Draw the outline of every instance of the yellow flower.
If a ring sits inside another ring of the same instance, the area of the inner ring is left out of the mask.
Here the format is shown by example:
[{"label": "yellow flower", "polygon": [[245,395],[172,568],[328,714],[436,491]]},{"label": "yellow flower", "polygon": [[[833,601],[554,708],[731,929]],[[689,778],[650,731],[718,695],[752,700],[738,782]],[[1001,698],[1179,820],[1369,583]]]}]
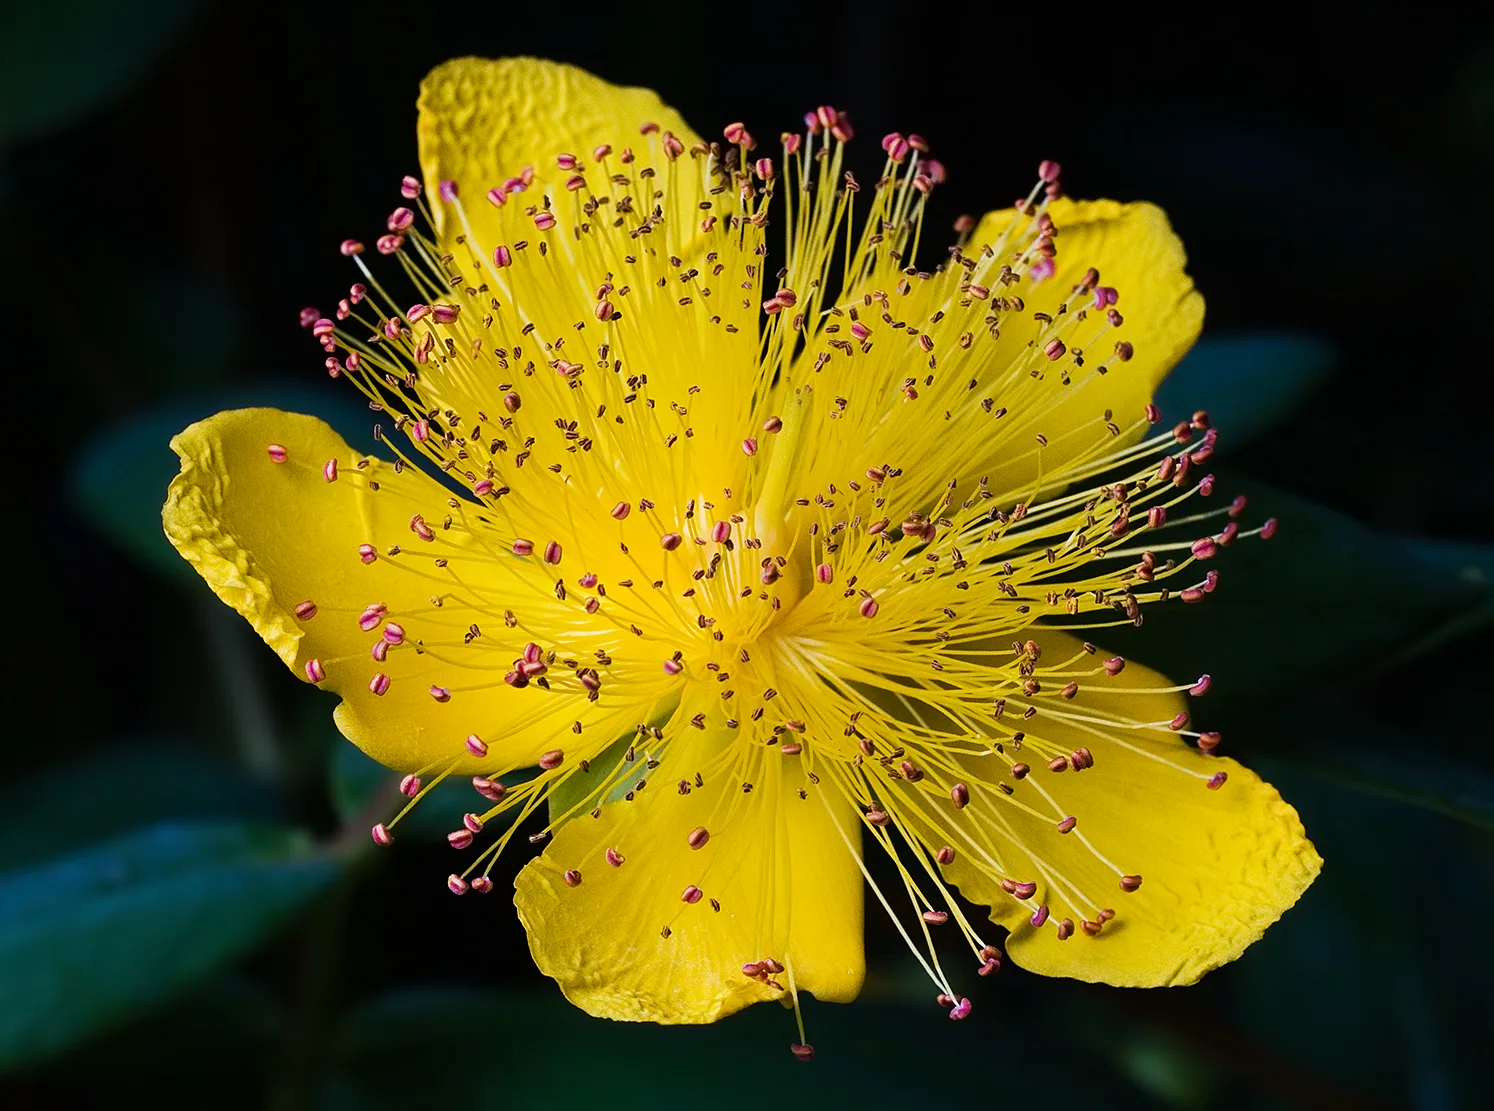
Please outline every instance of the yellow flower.
[{"label": "yellow flower", "polygon": [[[868,845],[886,851],[906,891],[874,889],[957,1018],[968,1012],[966,969],[945,969],[932,954],[933,931],[959,931],[982,974],[998,965],[990,924],[970,917],[950,891],[989,907],[1015,961],[1034,971],[1120,985],[1185,984],[1238,955],[1309,886],[1321,865],[1293,809],[1190,724],[1186,698],[1211,680],[1177,683],[1085,642],[1120,640],[1150,605],[1204,600],[1216,581],[1198,563],[1275,525],[1240,531],[1241,502],[1211,507],[1207,418],[1159,432],[1151,392],[1200,331],[1203,309],[1165,216],[1152,205],[1064,200],[1049,162],[1025,203],[960,225],[960,244],[936,272],[916,271],[926,197],[944,174],[919,136],[887,136],[881,178],[859,184],[844,167],[850,123],[826,106],[768,156],[739,123],[708,144],[655,96],[546,61],[458,59],[431,73],[418,101],[421,169],[372,254],[343,243],[360,275],[333,319],[309,317],[330,369],[366,394],[395,463],[359,455],[318,419],[270,410],[227,411],[182,431],[164,522],[169,539],[296,673],[341,696],[337,726],[369,755],[402,773],[413,798],[445,776],[474,776],[474,812],[449,839],[463,857],[452,890],[492,890],[487,871],[520,824],[483,836],[497,814],[548,812],[546,848],[518,876],[516,902],[536,962],[585,1011],[612,1018],[706,1023],[760,1000],[853,999],[863,980],[862,915]],[[506,790],[498,777],[537,765],[535,778]]]}]

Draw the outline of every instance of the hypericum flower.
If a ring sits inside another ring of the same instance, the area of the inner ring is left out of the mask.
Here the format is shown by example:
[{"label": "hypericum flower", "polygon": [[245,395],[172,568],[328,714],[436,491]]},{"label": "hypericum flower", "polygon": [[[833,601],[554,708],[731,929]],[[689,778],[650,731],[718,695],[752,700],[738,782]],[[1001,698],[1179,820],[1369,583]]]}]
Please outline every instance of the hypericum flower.
[{"label": "hypericum flower", "polygon": [[[360,274],[334,314],[305,313],[329,369],[365,393],[393,463],[356,453],[318,419],[265,409],[220,413],[172,441],[183,462],[163,514],[169,539],[298,675],[343,697],[335,718],[344,735],[404,778],[412,803],[444,776],[472,776],[474,810],[448,838],[460,856],[450,889],[491,891],[491,864],[521,827],[546,846],[518,875],[516,902],[537,963],[579,1007],[609,1018],[705,1023],[762,999],[852,999],[863,981],[862,914],[867,845],[887,851],[907,891],[873,890],[921,959],[953,1019],[968,1013],[965,971],[950,973],[932,956],[932,930],[959,932],[982,975],[1000,965],[991,924],[969,916],[950,889],[989,907],[1015,961],[1034,971],[1122,985],[1184,984],[1238,955],[1306,889],[1321,865],[1294,812],[1267,783],[1215,751],[1219,735],[1193,729],[1185,695],[1205,693],[1209,676],[1177,684],[1086,641],[1122,638],[1150,605],[1202,602],[1215,587],[1215,550],[1275,528],[1240,529],[1243,498],[1212,508],[1208,417],[1158,431],[1151,391],[1198,334],[1204,309],[1164,215],[1152,205],[1063,200],[1052,162],[1017,207],[958,224],[959,241],[936,271],[916,269],[926,196],[945,174],[920,136],[887,135],[881,176],[861,184],[846,170],[847,116],[821,106],[769,156],[739,122],[707,143],[655,96],[546,61],[459,59],[432,72],[419,97],[420,165],[375,245],[404,275],[395,283],[359,241],[341,245]],[[508,810],[534,821],[483,829]],[[398,819],[373,829],[387,845]],[[500,777],[537,767],[516,787]]]}]

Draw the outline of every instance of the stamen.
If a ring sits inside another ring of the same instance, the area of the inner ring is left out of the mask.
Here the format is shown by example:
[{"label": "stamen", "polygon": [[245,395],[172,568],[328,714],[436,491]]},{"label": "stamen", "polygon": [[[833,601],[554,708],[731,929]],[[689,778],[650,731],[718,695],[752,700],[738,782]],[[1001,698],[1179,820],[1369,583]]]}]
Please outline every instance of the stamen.
[{"label": "stamen", "polygon": [[[478,734],[436,725],[432,764],[399,784],[412,805],[458,769],[491,806],[446,835],[458,851],[490,841],[450,890],[491,892],[487,870],[523,821],[637,723],[639,746],[536,835],[636,798],[676,739],[709,728],[724,738],[717,760],[649,804],[664,807],[711,782],[741,783],[704,825],[676,827],[690,849],[701,850],[791,774],[800,800],[838,791],[865,817],[855,836],[830,819],[869,883],[859,844],[876,840],[898,868],[925,943],[917,947],[887,898],[871,886],[956,1020],[971,1010],[941,970],[928,927],[950,925],[970,944],[982,977],[1000,968],[1000,953],[979,937],[938,871],[960,859],[994,882],[1033,928],[1096,936],[1115,913],[1063,873],[1075,852],[1108,869],[1128,894],[1142,883],[1106,858],[1065,799],[1075,776],[1104,777],[1119,749],[1169,763],[1126,735],[1213,751],[1220,737],[1111,710],[1130,696],[1209,692],[1211,677],[1159,690],[1114,686],[1125,659],[1041,649],[1028,631],[1039,622],[1073,631],[1140,624],[1149,604],[1202,601],[1218,578],[1189,567],[1277,527],[1239,528],[1246,502],[1188,516],[1216,482],[1196,474],[1215,449],[1207,414],[1163,430],[1157,406],[1075,422],[1062,407],[1100,376],[1135,372],[1117,288],[1090,266],[1071,289],[1053,289],[1063,239],[1048,202],[1062,192],[1058,164],[1045,161],[1016,214],[988,244],[963,238],[936,272],[915,269],[927,196],[945,177],[921,136],[886,135],[883,177],[865,188],[843,166],[850,119],[825,105],[782,141],[783,158],[758,157],[744,124],[688,152],[680,138],[648,125],[638,153],[597,145],[590,168],[572,151],[475,187],[486,199],[469,218],[454,181],[438,182],[433,213],[411,177],[375,248],[399,267],[408,286],[397,300],[376,278],[360,240],[341,244],[362,278],[332,318],[308,308],[301,322],[394,432],[377,431],[397,462],[326,460],[323,479],[397,505],[398,535],[369,536],[357,560],[417,584],[428,605],[371,603],[356,617],[370,652],[304,664],[309,681],[355,666],[377,696],[397,680],[422,684],[438,706],[495,688],[512,710]],[[751,980],[787,972],[801,1059],[810,1060],[788,951],[741,966]],[[732,905],[707,851],[682,904]],[[782,271],[767,271],[768,230],[784,227]],[[519,758],[540,768],[529,782],[504,786]],[[623,844],[593,850],[613,870],[625,864]],[[407,496],[407,472],[444,479]],[[271,443],[271,462],[314,468]],[[298,621],[318,617],[310,600],[295,607]],[[911,844],[921,878],[896,853]]]}]

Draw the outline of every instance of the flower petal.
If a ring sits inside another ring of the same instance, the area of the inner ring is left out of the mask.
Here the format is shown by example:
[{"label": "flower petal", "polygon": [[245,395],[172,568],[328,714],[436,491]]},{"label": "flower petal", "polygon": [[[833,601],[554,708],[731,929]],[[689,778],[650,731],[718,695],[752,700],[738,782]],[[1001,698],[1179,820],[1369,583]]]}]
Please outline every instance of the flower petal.
[{"label": "flower petal", "polygon": [[[656,769],[632,800],[608,804],[596,820],[584,816],[564,824],[547,850],[521,871],[515,901],[538,967],[557,980],[567,998],[594,1016],[675,1024],[710,1022],[758,1001],[787,998],[786,992],[744,975],[742,965],[770,957],[789,967],[776,981],[837,1003],[853,1000],[863,983],[862,876],[847,844],[857,844],[858,817],[845,799],[808,781],[797,756],[783,756],[775,749],[757,749],[758,768],[744,774],[754,787],[745,793],[742,760],[726,730],[696,733],[687,728]],[[692,849],[689,836],[699,826],[710,834],[703,846]],[[624,862],[611,867],[604,854],[611,848]],[[702,893],[694,903],[682,897],[692,885]],[[703,769],[704,787],[693,786],[696,769]],[[580,873],[580,883],[568,885],[567,872]],[[692,784],[687,795],[675,788],[680,780]]]},{"label": "flower petal", "polygon": [[[162,514],[166,535],[224,602],[242,614],[294,672],[305,680],[309,661],[319,661],[327,676],[319,685],[343,696],[335,718],[341,731],[377,761],[410,772],[449,757],[453,768],[488,773],[532,764],[575,719],[597,724],[595,736],[616,737],[611,717],[638,721],[638,708],[611,700],[607,718],[583,698],[536,698],[501,681],[505,668],[534,630],[567,620],[555,601],[523,578],[525,562],[493,553],[461,527],[442,528],[451,496],[424,473],[358,455],[320,419],[268,409],[227,411],[191,426],[171,441],[182,462]],[[507,630],[495,595],[520,599],[528,630]],[[486,759],[476,758],[465,747],[468,734],[477,734],[493,749]],[[434,539],[426,544],[411,531],[416,513],[430,520]],[[371,604],[388,608],[384,618],[361,628],[360,618]],[[379,641],[396,637],[381,662],[371,655]],[[454,690],[447,701],[437,702],[429,690],[434,684]],[[468,647],[460,663],[448,662],[448,648]],[[390,679],[383,695],[370,688],[377,674]],[[329,482],[323,470],[330,459],[338,462],[337,478]],[[302,602],[316,603],[315,615],[297,617]],[[271,445],[285,451],[283,463],[271,458]],[[359,547],[367,544],[375,558],[366,564]],[[474,628],[485,639],[463,646]]]},{"label": "flower petal", "polygon": [[[1187,705],[1181,693],[1106,694],[1106,682],[1117,688],[1162,688],[1175,685],[1140,665],[1128,663],[1120,676],[1083,686],[1064,712],[1077,715],[1067,722],[1046,711],[1023,725],[1061,748],[1088,747],[1095,763],[1088,770],[1051,772],[1037,763],[1013,795],[1045,816],[1036,818],[982,791],[960,815],[959,824],[989,850],[987,862],[963,847],[945,873],[967,898],[992,906],[992,919],[1012,930],[1007,949],[1015,961],[1030,971],[1122,986],[1185,985],[1238,956],[1302,896],[1322,865],[1295,812],[1271,786],[1234,760],[1204,754],[1164,729],[1086,728],[1085,716],[1113,714],[1151,723],[1167,722]],[[1061,942],[1052,924],[1035,929],[1028,920],[1038,905],[1050,904],[1054,920],[1071,915],[1093,921],[1103,908],[1118,912],[1093,938],[1082,931]],[[1045,658],[1064,660],[1081,652],[1076,639],[1046,631],[1038,636]],[[1019,882],[1036,881],[1037,891],[1025,902],[1001,890],[993,870]],[[1120,875],[1140,875],[1143,882],[1133,893],[1121,890]],[[1055,823],[1071,814],[1078,820],[1071,833],[1060,833]],[[1216,791],[1206,785],[1219,772],[1228,778]],[[974,779],[977,759],[964,757]]]},{"label": "flower petal", "polygon": [[438,190],[442,181],[455,181],[478,239],[494,247],[499,241],[484,233],[495,222],[485,193],[531,166],[554,174],[556,155],[571,154],[589,166],[596,146],[609,143],[619,148],[633,141],[646,149],[650,140],[640,137],[639,126],[650,122],[678,137],[687,148],[698,139],[679,114],[649,89],[613,85],[575,66],[529,57],[490,59],[470,57],[450,60],[432,70],[422,82],[417,108],[420,163],[432,212],[440,230],[445,209]]},{"label": "flower petal", "polygon": [[[972,477],[988,476],[991,492],[1023,492],[1039,473],[1039,454],[1028,450],[1039,432],[1049,441],[1041,456],[1041,472],[1050,476],[1106,438],[1106,412],[1125,430],[1140,419],[1158,384],[1194,342],[1203,326],[1204,302],[1186,271],[1185,249],[1160,208],[1148,203],[1121,203],[1110,200],[1080,201],[1058,198],[1046,208],[1056,227],[1056,273],[1037,283],[1025,279],[1017,290],[1025,301],[1024,314],[1055,313],[1066,302],[1071,314],[1093,303],[1093,294],[1074,291],[1091,266],[1099,271],[1100,285],[1118,291],[1122,326],[1108,327],[1103,312],[1089,307],[1089,321],[1074,331],[1069,347],[1083,347],[1087,369],[1111,359],[1116,342],[1127,341],[1135,351],[1129,361],[1112,361],[1107,373],[1081,381],[1087,371],[1072,369],[1073,386],[1052,385],[1069,393],[1048,406],[1033,405],[1008,415],[1000,432],[972,454]],[[994,243],[1018,215],[1009,209],[988,213],[973,232],[967,254]],[[1139,438],[1139,430],[1111,445],[1116,448]],[[1013,339],[1029,339],[1009,328]],[[1004,343],[997,352],[1009,354]]]}]

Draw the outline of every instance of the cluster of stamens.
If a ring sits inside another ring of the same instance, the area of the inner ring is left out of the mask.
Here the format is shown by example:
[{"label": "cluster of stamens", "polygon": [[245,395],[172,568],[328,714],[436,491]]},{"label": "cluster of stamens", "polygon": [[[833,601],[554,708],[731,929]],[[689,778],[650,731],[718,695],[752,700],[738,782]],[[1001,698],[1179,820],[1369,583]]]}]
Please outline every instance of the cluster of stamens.
[{"label": "cluster of stamens", "polygon": [[[1242,497],[1219,509],[1188,509],[1215,486],[1203,469],[1216,444],[1206,413],[1161,432],[1159,412],[1094,413],[1049,432],[1059,408],[1133,358],[1115,290],[1093,269],[1050,298],[1061,235],[1046,207],[1062,190],[1051,162],[992,243],[970,244],[968,217],[944,267],[916,268],[925,199],[945,174],[919,136],[889,135],[864,221],[855,218],[863,188],[842,164],[851,129],[843,113],[821,107],[767,159],[741,123],[724,129],[725,143],[693,143],[645,124],[641,148],[557,154],[554,171],[520,166],[467,207],[454,182],[439,183],[428,203],[411,177],[375,248],[401,266],[414,297],[392,297],[352,239],[341,246],[362,272],[331,318],[309,309],[302,320],[325,349],[328,374],[350,380],[388,424],[375,430],[396,461],[298,459],[269,444],[272,464],[313,468],[325,482],[419,490],[402,535],[371,535],[347,560],[396,569],[428,584],[428,604],[397,612],[381,597],[350,614],[303,602],[298,620],[353,621],[371,638],[367,656],[308,661],[310,682],[354,671],[376,697],[404,684],[426,693],[438,729],[477,691],[510,687],[514,719],[452,728],[427,765],[400,781],[409,805],[372,834],[386,846],[400,818],[446,776],[468,773],[482,803],[447,840],[466,853],[501,815],[517,817],[448,882],[452,892],[491,891],[490,869],[522,823],[551,801],[537,844],[564,824],[661,790],[685,796],[710,784],[741,784],[735,809],[750,815],[755,784],[790,782],[801,800],[829,791],[854,801],[864,824],[840,832],[858,861],[863,836],[887,850],[915,908],[923,946],[897,921],[955,1020],[971,1009],[939,968],[929,929],[954,921],[985,977],[1002,959],[952,897],[940,870],[963,855],[1023,909],[1031,928],[1096,937],[1117,914],[1109,900],[1019,847],[1034,823],[1083,842],[1127,894],[1143,882],[1085,839],[1083,818],[1058,803],[1067,777],[1105,775],[1104,751],[1138,730],[1177,733],[1212,753],[1219,735],[1191,730],[1187,716],[1144,722],[1084,703],[1091,686],[1113,696],[1159,694],[1121,686],[1125,662],[1086,643],[1072,658],[1050,659],[1030,633],[1038,622],[1076,632],[1142,623],[1144,605],[1204,601],[1218,581],[1198,565],[1241,538],[1271,535],[1275,522],[1241,532]],[[734,834],[729,821],[678,831],[702,863],[661,933],[720,906],[707,849]],[[596,864],[613,873],[651,847],[601,843],[563,876],[574,890]],[[746,959],[740,975],[772,992],[784,992],[787,955]],[[770,232],[783,228],[783,267],[769,274]],[[902,862],[899,841],[919,849],[923,881]],[[1209,676],[1160,691],[1207,692]]]}]

